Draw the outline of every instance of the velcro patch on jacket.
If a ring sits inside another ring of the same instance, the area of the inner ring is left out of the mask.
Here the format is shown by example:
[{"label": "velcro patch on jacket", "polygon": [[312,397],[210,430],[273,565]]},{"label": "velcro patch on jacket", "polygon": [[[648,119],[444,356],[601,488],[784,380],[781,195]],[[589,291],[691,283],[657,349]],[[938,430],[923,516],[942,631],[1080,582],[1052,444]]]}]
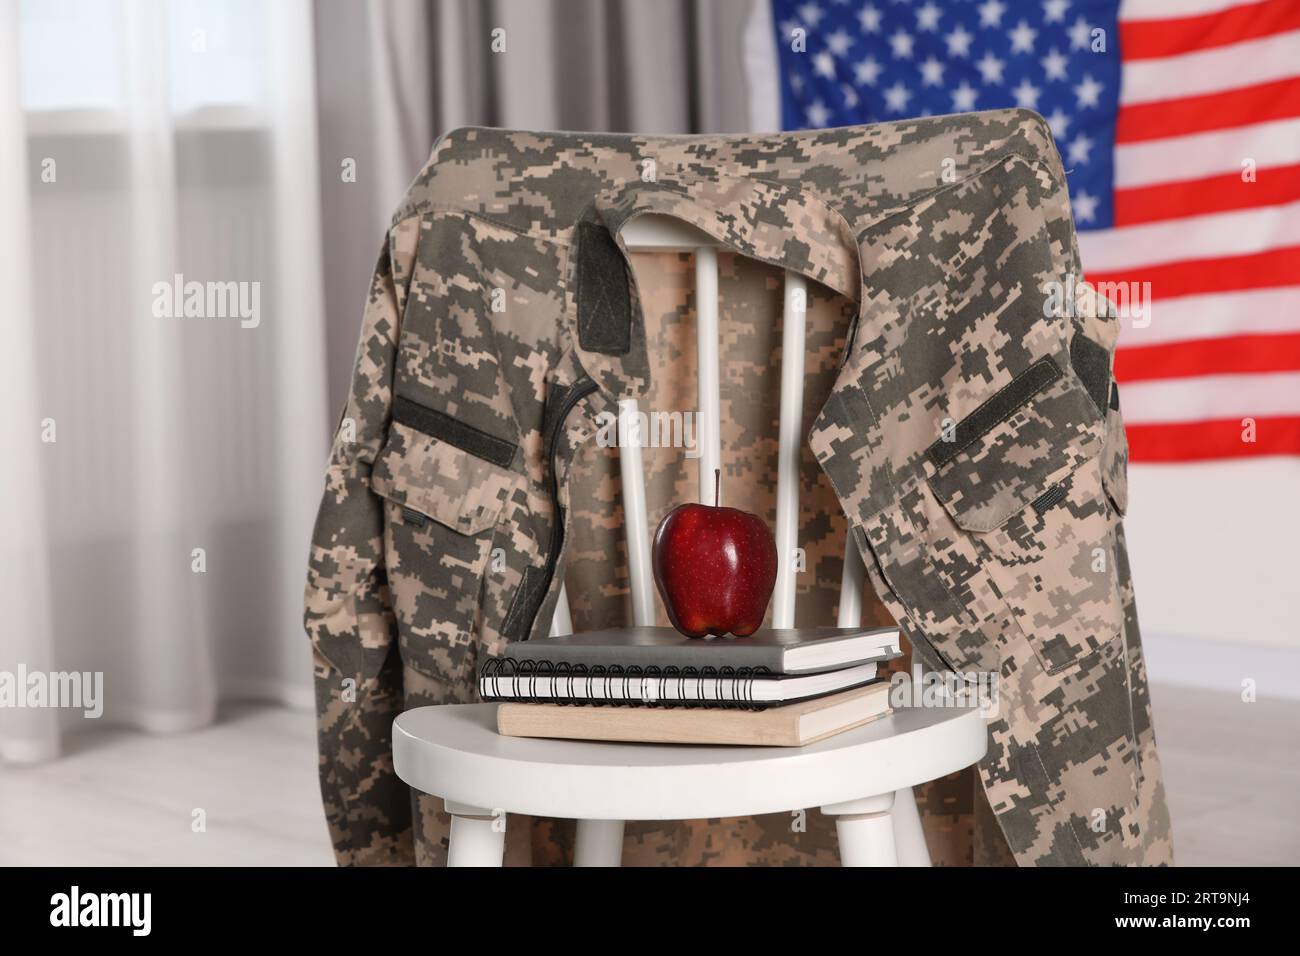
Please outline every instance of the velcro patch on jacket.
[{"label": "velcro patch on jacket", "polygon": [[397,396],[393,403],[392,420],[417,430],[487,461],[502,467],[509,467],[515,455],[516,445],[458,420],[440,411],[421,405],[401,396]]},{"label": "velcro patch on jacket", "polygon": [[1031,399],[1037,393],[1060,378],[1061,370],[1049,356],[1037,361],[959,422],[956,426],[952,440],[941,439],[930,446],[926,454],[937,468],[949,462],[968,446],[998,425]]},{"label": "velcro patch on jacket", "polygon": [[404,523],[410,524],[417,527],[423,527],[427,522],[427,517],[423,514],[410,507],[403,507],[401,514]]},{"label": "velcro patch on jacket", "polygon": [[1061,483],[1048,488],[1045,492],[1032,502],[1032,507],[1040,516],[1046,511],[1065,500],[1068,492]]},{"label": "velcro patch on jacket", "polygon": [[1098,409],[1105,412],[1110,390],[1110,367],[1109,354],[1105,348],[1081,333],[1076,333],[1071,340],[1070,348],[1071,364]]},{"label": "velcro patch on jacket", "polygon": [[605,227],[597,223],[583,222],[577,226],[577,305],[579,342],[585,350],[604,354],[619,355],[628,353],[631,343],[631,316],[630,285],[623,255],[614,238]]}]

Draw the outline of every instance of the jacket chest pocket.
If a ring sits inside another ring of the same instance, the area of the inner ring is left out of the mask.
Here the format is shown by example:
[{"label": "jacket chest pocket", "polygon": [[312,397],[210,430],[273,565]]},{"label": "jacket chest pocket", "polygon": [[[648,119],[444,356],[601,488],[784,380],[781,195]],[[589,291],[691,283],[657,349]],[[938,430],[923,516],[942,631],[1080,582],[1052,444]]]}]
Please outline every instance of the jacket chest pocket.
[{"label": "jacket chest pocket", "polygon": [[1121,633],[1123,618],[1115,559],[1116,526],[1119,516],[1104,484],[1102,448],[1106,430],[1095,404],[1066,367],[1046,356],[986,401],[927,451],[930,489],[964,535],[991,585],[1049,673],[1060,671],[1102,647]]},{"label": "jacket chest pocket", "polygon": [[385,543],[389,589],[398,627],[403,662],[421,672],[454,684],[471,681],[476,664],[477,635],[481,631],[484,579],[504,509],[520,477],[498,462],[508,460],[506,449],[469,437],[465,443],[498,459],[494,462],[457,445],[457,423],[442,423],[436,418],[424,424],[443,438],[396,420],[391,423],[388,441],[372,469],[371,488],[386,500]]}]

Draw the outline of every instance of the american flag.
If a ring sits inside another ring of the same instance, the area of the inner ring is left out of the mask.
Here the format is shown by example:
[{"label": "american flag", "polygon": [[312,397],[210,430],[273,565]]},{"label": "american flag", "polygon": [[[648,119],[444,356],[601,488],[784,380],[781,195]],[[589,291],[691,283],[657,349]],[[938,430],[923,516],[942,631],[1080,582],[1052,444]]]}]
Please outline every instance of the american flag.
[{"label": "american flag", "polygon": [[1300,454],[1300,0],[1235,3],[1230,0],[913,0],[772,0],[785,129],[824,127],[1014,106],[1034,109],[1048,120],[1065,164],[1086,279],[1104,288],[1147,290],[1146,313],[1124,319],[1115,361],[1131,453],[1134,461],[1181,461],[1254,455]]}]

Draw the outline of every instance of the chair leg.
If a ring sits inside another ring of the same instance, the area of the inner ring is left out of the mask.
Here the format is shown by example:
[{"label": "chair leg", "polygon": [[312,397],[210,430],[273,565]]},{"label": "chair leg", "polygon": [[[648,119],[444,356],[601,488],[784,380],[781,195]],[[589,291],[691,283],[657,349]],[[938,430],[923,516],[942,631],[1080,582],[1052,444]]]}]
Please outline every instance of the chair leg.
[{"label": "chair leg", "polygon": [[835,817],[842,866],[849,867],[896,867],[900,864],[895,841],[893,816],[891,812],[895,794],[891,793],[822,807],[821,811]]},{"label": "chair leg", "polygon": [[505,838],[505,817],[486,809],[445,801],[444,805],[451,818],[447,867],[499,867],[503,865]]},{"label": "chair leg", "polygon": [[624,833],[624,820],[578,820],[575,845],[574,866],[579,867],[621,867]]},{"label": "chair leg", "polygon": [[920,817],[912,789],[904,788],[896,792],[894,805],[891,812],[894,826],[894,837],[900,866],[909,867],[930,867],[931,862]]}]

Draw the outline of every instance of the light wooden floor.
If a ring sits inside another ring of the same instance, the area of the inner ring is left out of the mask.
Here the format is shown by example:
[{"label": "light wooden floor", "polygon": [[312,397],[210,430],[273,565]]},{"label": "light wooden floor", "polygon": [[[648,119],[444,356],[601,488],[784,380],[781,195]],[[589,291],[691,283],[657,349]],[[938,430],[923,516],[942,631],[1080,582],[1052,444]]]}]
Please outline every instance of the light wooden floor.
[{"label": "light wooden floor", "polygon": [[[315,749],[311,714],[277,708],[242,706],[229,708],[217,726],[189,735],[154,737],[105,728],[72,738],[66,758],[37,768],[0,767],[0,864],[65,865],[328,865],[333,862],[321,814],[315,774]],[[1178,862],[1187,865],[1271,865],[1300,863],[1300,702],[1242,703],[1235,698],[1180,688],[1155,688],[1157,727],[1173,816]],[[206,811],[206,832],[192,831],[193,810]]]},{"label": "light wooden floor", "polygon": [[1243,703],[1238,696],[1169,686],[1155,686],[1152,693],[1157,735],[1173,822],[1176,862],[1180,865],[1223,866],[1298,865],[1300,857],[1300,702],[1280,699]]}]

